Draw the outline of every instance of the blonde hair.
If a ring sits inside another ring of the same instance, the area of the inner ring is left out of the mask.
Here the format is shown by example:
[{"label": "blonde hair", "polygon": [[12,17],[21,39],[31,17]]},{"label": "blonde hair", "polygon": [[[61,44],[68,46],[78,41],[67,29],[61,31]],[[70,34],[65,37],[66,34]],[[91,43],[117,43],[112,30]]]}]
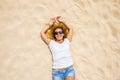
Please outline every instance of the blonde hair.
[{"label": "blonde hair", "polygon": [[52,24],[46,33],[47,35],[50,39],[55,39],[53,33],[57,28],[59,28],[63,30],[64,32],[64,38],[66,38],[68,33],[68,29],[69,30],[67,26],[68,25],[66,25],[62,22],[58,21],[60,22],[54,22],[53,25]]}]

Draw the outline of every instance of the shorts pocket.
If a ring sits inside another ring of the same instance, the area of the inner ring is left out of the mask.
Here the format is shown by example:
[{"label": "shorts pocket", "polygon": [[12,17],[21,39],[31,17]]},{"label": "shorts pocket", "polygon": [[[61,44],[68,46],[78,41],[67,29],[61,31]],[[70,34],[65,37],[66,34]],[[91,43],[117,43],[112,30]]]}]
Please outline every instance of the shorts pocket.
[{"label": "shorts pocket", "polygon": [[72,66],[68,68],[68,71],[74,71],[74,70],[73,66]]}]

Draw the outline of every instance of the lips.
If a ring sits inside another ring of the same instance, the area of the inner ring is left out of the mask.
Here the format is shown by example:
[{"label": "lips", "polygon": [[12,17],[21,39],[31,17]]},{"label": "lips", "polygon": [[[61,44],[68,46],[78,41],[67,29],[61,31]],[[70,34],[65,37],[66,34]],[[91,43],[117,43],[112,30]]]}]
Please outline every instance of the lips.
[{"label": "lips", "polygon": [[59,39],[63,37],[60,35],[58,35],[57,38],[59,38]]}]

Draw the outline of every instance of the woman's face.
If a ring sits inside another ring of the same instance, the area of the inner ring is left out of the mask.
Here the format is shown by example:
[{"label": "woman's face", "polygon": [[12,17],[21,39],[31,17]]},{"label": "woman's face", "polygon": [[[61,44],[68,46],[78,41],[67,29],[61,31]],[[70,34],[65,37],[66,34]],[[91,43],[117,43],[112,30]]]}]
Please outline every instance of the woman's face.
[{"label": "woman's face", "polygon": [[54,32],[54,35],[56,39],[56,40],[60,41],[58,40],[63,40],[64,36],[64,33],[62,29],[61,28],[57,28]]}]

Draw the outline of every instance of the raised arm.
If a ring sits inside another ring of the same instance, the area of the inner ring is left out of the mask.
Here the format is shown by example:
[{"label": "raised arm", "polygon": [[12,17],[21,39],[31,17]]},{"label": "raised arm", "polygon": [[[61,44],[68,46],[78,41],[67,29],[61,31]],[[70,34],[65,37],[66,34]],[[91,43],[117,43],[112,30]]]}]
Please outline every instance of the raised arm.
[{"label": "raised arm", "polygon": [[51,18],[50,21],[50,23],[49,24],[45,24],[47,25],[42,29],[40,33],[41,37],[46,44],[49,45],[49,44],[51,40],[46,34],[47,31],[51,25],[55,22],[55,18]]},{"label": "raised arm", "polygon": [[50,28],[49,27],[47,24],[41,31],[40,33],[41,37],[46,44],[49,45],[51,39],[46,35],[46,31]]},{"label": "raised arm", "polygon": [[71,42],[72,41],[73,33],[73,28],[70,26],[66,24],[69,30],[68,34],[67,35],[68,40]]},{"label": "raised arm", "polygon": [[56,20],[63,22],[63,23],[67,26],[68,30],[67,38],[71,43],[73,35],[73,30],[72,26],[68,25],[67,23],[62,20],[61,16],[57,16]]}]

